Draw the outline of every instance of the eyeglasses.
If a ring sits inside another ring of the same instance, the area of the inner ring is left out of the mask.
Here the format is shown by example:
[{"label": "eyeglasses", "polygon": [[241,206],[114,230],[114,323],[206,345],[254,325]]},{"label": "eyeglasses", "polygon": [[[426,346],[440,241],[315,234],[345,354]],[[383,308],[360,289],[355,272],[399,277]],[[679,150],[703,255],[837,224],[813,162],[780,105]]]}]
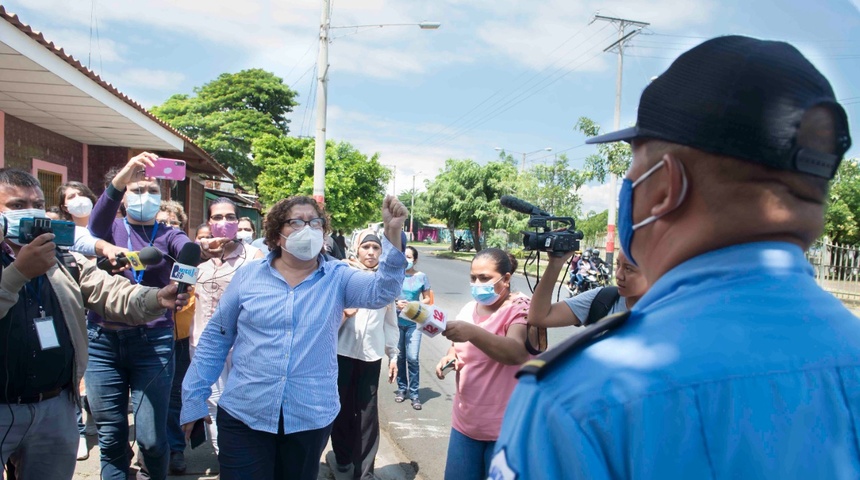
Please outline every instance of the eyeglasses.
[{"label": "eyeglasses", "polygon": [[219,214],[217,215],[213,215],[209,218],[213,221],[218,222],[225,220],[228,222],[236,222],[238,221],[238,217],[236,215],[232,214],[224,215]]},{"label": "eyeglasses", "polygon": [[295,218],[293,219],[288,219],[286,222],[294,229],[298,229],[302,228],[306,225],[310,225],[311,228],[316,229],[322,229],[325,224],[325,220],[322,218],[313,218],[307,221],[301,219]]}]

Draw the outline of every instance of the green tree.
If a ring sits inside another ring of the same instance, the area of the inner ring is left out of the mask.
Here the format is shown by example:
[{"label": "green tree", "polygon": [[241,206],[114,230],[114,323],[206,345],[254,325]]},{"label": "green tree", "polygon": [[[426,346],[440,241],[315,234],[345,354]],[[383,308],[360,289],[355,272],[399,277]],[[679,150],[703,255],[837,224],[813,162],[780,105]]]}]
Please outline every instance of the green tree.
[{"label": "green tree", "polygon": [[583,233],[583,240],[589,242],[594,241],[597,237],[607,233],[608,210],[603,210],[602,212],[596,213],[592,211],[583,219],[577,222],[577,229]]},{"label": "green tree", "polygon": [[501,195],[510,192],[510,178],[516,176],[515,167],[505,162],[490,162],[483,166],[472,160],[463,160],[449,159],[441,172],[428,186],[425,198],[428,211],[434,216],[443,219],[451,233],[452,249],[454,245],[454,229],[466,226],[472,233],[476,251],[480,251],[482,246],[479,240],[479,231],[497,227],[497,217],[503,212],[498,200]]},{"label": "green tree", "polygon": [[[328,141],[326,148],[326,209],[331,215],[333,226],[347,229],[365,226],[370,222],[381,221],[380,212],[386,185],[390,178],[391,172],[378,161],[378,154],[368,158],[349,143]],[[264,135],[253,143],[252,153],[263,171],[257,178],[260,201],[269,206],[283,198],[296,194],[311,195],[313,191],[314,139]]]},{"label": "green tree", "polygon": [[828,205],[825,217],[825,233],[832,242],[856,245],[860,245],[860,164],[857,159],[845,159],[841,164],[830,188]]},{"label": "green tree", "polygon": [[520,183],[522,191],[522,198],[556,216],[578,217],[582,200],[576,192],[584,183],[579,171],[570,169],[568,158],[563,154],[558,156],[549,164],[539,164],[532,167]]},{"label": "green tree", "polygon": [[282,79],[262,69],[252,69],[234,73],[225,73],[201,87],[195,87],[193,96],[182,94],[173,95],[163,104],[152,109],[153,113],[192,139],[224,166],[233,168],[238,181],[245,187],[252,187],[262,167],[255,162],[251,149],[254,140],[264,135],[285,136],[289,133],[287,116],[297,104],[295,100],[296,93],[283,83]]},{"label": "green tree", "polygon": [[[605,183],[607,176],[611,173],[623,178],[629,168],[632,161],[632,152],[629,144],[625,142],[617,142],[597,145],[598,153],[590,155],[585,159],[584,167],[579,173],[581,182],[597,181],[601,183]],[[600,135],[600,126],[592,120],[586,117],[580,117],[574,128],[590,138]]]}]

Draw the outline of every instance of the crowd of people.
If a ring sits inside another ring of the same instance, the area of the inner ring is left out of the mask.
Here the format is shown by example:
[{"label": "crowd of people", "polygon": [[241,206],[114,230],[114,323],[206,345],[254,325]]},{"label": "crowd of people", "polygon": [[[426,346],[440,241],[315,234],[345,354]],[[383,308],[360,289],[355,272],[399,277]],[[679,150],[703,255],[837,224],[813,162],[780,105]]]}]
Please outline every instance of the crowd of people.
[{"label": "crowd of people", "polygon": [[[685,53],[643,92],[636,126],[590,140],[631,142],[634,160],[620,191],[615,284],[552,303],[553,281],[539,282],[532,295],[511,289],[518,260],[500,248],[482,248],[470,263],[469,300],[441,331],[451,346],[434,367],[438,379],[453,371],[456,389],[444,477],[451,480],[533,478],[855,478],[860,470],[857,418],[860,406],[860,323],[843,305],[815,284],[803,253],[822,230],[827,187],[850,144],[846,116],[826,79],[791,45],[735,36],[712,39]],[[402,230],[408,211],[395,197],[386,197],[381,207],[382,228],[357,231],[348,243],[323,206],[305,195],[281,199],[268,210],[260,233],[227,197],[213,200],[191,239],[184,205],[162,200],[160,181],[142,174],[158,157],[144,152],[108,174],[105,191],[98,197],[84,184],[69,181],[58,189],[59,204],[50,209],[37,179],[22,170],[0,168],[0,212],[5,226],[0,251],[0,331],[4,332],[0,378],[0,455],[8,479],[70,479],[78,461],[88,456],[85,436],[96,426],[102,479],[126,479],[136,452],[139,477],[158,479],[185,471],[186,440],[203,430],[217,454],[221,479],[315,479],[326,443],[333,444],[327,462],[338,475],[373,480],[379,437],[379,376],[396,385],[394,401],[422,410],[419,394],[421,327],[402,314],[414,302],[432,310],[436,300],[428,276],[418,270],[419,250],[406,244]],[[69,219],[75,226],[73,243],[59,248],[52,232],[28,237],[20,231],[21,218]],[[527,339],[529,329],[569,326],[582,326],[581,332],[537,357]],[[185,294],[171,280],[171,268],[189,244],[201,254],[195,287]],[[599,259],[591,250],[550,256],[543,278],[557,280],[564,265],[575,262],[574,283]],[[117,259],[151,246],[164,257],[142,270]],[[134,416],[134,449],[129,443],[129,412]]]}]

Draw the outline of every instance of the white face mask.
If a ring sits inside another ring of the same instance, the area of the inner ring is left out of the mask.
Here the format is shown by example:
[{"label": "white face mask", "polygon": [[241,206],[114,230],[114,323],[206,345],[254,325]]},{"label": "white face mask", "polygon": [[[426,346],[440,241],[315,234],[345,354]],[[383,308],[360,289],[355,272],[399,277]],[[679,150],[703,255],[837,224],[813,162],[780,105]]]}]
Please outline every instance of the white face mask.
[{"label": "white face mask", "polygon": [[240,231],[236,233],[236,239],[241,241],[246,244],[250,244],[252,242],[253,238],[253,234],[252,232],[244,231]]},{"label": "white face mask", "polygon": [[322,230],[313,229],[309,226],[306,226],[300,230],[293,233],[287,237],[282,234],[280,235],[286,239],[286,244],[282,249],[298,259],[304,261],[312,260],[320,254],[324,243]]},{"label": "white face mask", "polygon": [[77,196],[66,202],[66,207],[69,213],[74,217],[80,218],[89,216],[93,208],[93,203],[89,198],[82,196]]}]

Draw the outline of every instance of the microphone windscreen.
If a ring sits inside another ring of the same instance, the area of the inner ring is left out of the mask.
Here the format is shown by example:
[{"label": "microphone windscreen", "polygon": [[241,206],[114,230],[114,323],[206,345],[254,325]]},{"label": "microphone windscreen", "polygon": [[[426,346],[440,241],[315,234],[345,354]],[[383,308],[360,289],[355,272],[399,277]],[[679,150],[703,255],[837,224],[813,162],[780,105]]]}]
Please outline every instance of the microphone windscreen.
[{"label": "microphone windscreen", "polygon": [[159,263],[163,259],[163,255],[157,248],[153,247],[145,247],[139,251],[138,256],[140,260],[143,265],[154,265]]},{"label": "microphone windscreen", "polygon": [[414,323],[422,324],[426,321],[430,314],[430,309],[426,306],[417,301],[413,301],[408,303],[406,307],[401,312],[400,317],[409,320],[416,322]]},{"label": "microphone windscreen", "polygon": [[201,246],[191,241],[183,246],[175,262],[196,267],[201,263]]}]

